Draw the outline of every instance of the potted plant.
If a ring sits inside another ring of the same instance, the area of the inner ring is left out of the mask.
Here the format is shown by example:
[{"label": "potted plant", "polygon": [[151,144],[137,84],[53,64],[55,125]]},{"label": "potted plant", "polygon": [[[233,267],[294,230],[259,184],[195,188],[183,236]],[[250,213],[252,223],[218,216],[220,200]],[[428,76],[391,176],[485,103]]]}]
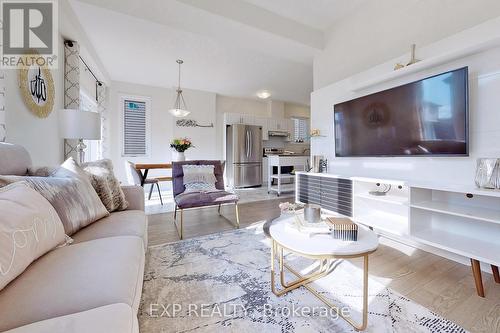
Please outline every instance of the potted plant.
[{"label": "potted plant", "polygon": [[188,149],[195,146],[192,145],[192,144],[191,140],[187,138],[176,138],[171,141],[170,146],[170,147],[174,149],[173,152],[172,160],[175,161],[185,161],[185,157],[184,152]]}]

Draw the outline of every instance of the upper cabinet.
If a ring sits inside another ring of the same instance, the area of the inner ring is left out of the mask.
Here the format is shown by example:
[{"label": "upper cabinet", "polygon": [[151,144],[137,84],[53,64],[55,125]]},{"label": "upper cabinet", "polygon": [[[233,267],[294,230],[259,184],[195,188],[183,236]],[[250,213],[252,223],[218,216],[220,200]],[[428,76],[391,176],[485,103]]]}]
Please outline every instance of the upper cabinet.
[{"label": "upper cabinet", "polygon": [[224,115],[224,119],[226,124],[243,124],[254,125],[255,123],[255,117],[251,115],[244,114],[230,113],[225,113]]},{"label": "upper cabinet", "polygon": [[262,117],[254,116],[246,114],[230,113],[224,113],[224,121],[226,125],[237,124],[243,124],[261,126],[262,128],[262,134],[263,140],[269,140],[268,131],[284,131],[289,133],[289,136],[285,140],[290,141],[294,130],[293,123],[292,119],[283,119]]}]

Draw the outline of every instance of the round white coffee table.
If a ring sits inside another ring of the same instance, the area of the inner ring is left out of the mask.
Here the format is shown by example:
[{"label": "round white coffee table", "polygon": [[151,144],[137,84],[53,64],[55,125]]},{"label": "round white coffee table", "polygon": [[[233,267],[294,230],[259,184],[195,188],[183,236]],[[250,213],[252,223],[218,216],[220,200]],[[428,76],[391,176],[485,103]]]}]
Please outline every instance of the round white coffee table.
[{"label": "round white coffee table", "polygon": [[[303,286],[324,303],[331,308],[357,330],[363,330],[367,327],[368,311],[368,258],[371,253],[375,252],[378,246],[378,237],[374,232],[362,226],[358,227],[358,241],[346,241],[334,239],[330,234],[310,236],[286,225],[294,222],[296,217],[292,215],[283,215],[278,218],[268,222],[264,226],[264,232],[272,239],[271,256],[271,281],[272,291],[275,295],[280,296],[290,291]],[[344,316],[337,306],[333,304],[311,287],[309,283],[327,275],[333,271],[333,263],[335,259],[346,259],[364,257],[363,274],[363,301],[362,324],[355,323],[351,318]],[[311,274],[303,276],[284,262],[284,251],[288,251],[300,256],[319,261],[319,268]],[[276,254],[278,255],[280,279],[282,289],[278,290],[275,285],[275,266]],[[297,277],[297,280],[286,283],[285,278],[285,268]]]}]

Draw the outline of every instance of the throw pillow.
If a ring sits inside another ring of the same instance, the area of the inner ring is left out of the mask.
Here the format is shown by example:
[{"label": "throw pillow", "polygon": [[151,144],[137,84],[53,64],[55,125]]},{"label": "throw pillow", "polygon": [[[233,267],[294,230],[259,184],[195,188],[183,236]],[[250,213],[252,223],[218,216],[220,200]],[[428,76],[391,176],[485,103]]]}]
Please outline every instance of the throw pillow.
[{"label": "throw pillow", "polygon": [[188,164],[182,166],[183,172],[183,180],[185,191],[189,192],[196,191],[211,191],[216,190],[215,184],[217,180],[214,173],[215,165],[192,165]]},{"label": "throw pillow", "polygon": [[36,259],[65,242],[65,235],[62,223],[55,210],[45,198],[22,182],[0,188],[0,290],[24,271]]},{"label": "throw pillow", "polygon": [[183,184],[196,183],[211,183],[215,184],[217,180],[214,173],[215,165],[182,165],[183,173]]},{"label": "throw pillow", "polygon": [[82,169],[87,173],[90,179],[91,183],[105,207],[109,212],[125,210],[128,206],[124,193],[117,178],[115,177],[111,160],[107,159],[86,163],[82,165]]},{"label": "throw pillow", "polygon": [[46,177],[5,176],[4,176],[0,176],[0,187],[16,182],[25,181],[28,185],[39,193],[52,204],[62,222],[65,231],[67,235],[71,235],[82,228],[104,217],[109,215],[109,213],[100,200],[95,191],[90,184],[90,181],[85,182],[76,178]]}]

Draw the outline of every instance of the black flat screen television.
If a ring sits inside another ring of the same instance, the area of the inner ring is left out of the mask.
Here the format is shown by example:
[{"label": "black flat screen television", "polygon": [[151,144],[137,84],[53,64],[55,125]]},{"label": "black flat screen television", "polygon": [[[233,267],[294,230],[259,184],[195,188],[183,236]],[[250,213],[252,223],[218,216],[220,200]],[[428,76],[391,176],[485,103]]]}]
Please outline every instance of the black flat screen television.
[{"label": "black flat screen television", "polygon": [[468,68],[464,67],[390,89],[337,104],[334,110],[335,156],[340,157],[393,156],[427,156],[431,155],[454,156],[468,156]]}]

